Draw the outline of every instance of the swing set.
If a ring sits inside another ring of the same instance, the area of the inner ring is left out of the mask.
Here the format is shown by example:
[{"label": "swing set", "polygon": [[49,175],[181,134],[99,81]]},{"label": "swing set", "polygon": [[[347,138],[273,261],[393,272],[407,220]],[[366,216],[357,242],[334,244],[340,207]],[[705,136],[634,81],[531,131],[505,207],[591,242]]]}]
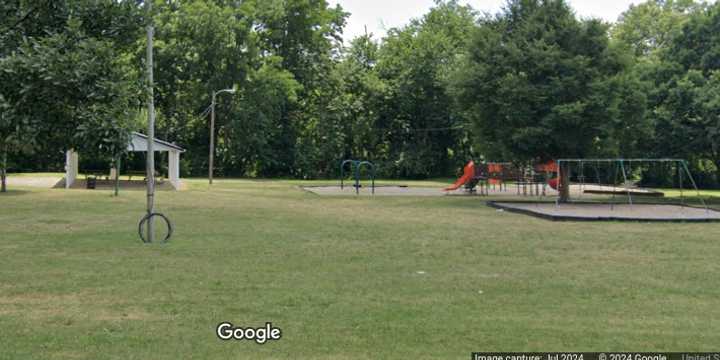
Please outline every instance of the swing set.
[{"label": "swing set", "polygon": [[[654,159],[646,158],[631,158],[599,159],[560,159],[556,161],[561,176],[567,176],[569,181],[558,181],[558,193],[556,201],[556,206],[562,202],[585,201],[602,201],[607,202],[607,198],[597,198],[588,195],[611,195],[609,203],[611,210],[618,203],[618,199],[631,206],[640,202],[647,203],[649,199],[664,197],[665,193],[639,186],[644,176],[651,173],[670,180],[666,185],[671,188],[679,190],[679,205],[684,208],[689,205],[686,190],[694,191],[701,205],[705,210],[709,211],[707,204],[702,197],[685,160],[681,159],[665,158]],[[568,198],[561,202],[563,182],[569,184],[574,180],[577,184],[571,185],[567,192]],[[586,176],[587,169],[591,172],[591,176]],[[668,204],[668,200],[661,203]]]},{"label": "swing set", "polygon": [[[555,202],[503,200],[486,202],[489,206],[506,211],[524,214],[555,221],[630,221],[653,222],[720,222],[720,212],[710,209],[702,197],[685,160],[668,158],[655,159],[637,158],[628,159],[620,158],[610,159],[560,159],[555,161],[557,168],[557,177],[553,179],[557,188],[557,197]],[[650,185],[675,192],[678,196],[665,197],[665,193],[646,187]],[[694,191],[695,196],[691,197],[687,196],[688,191]]]}]

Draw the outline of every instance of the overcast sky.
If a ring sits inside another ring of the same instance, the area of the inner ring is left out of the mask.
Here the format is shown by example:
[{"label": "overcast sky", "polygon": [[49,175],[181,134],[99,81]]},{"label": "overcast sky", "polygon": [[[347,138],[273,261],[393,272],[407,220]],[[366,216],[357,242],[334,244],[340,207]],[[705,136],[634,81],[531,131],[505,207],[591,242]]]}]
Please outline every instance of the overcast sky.
[{"label": "overcast sky", "polygon": [[[368,32],[373,33],[377,39],[385,35],[386,29],[397,27],[407,24],[410,19],[419,17],[426,13],[433,4],[433,0],[327,0],[331,5],[340,4],[344,10],[351,13],[344,34],[344,39],[347,41],[364,33],[364,27],[367,26]],[[632,4],[639,4],[642,0],[568,0],[579,16],[584,17],[594,17],[601,18],[607,21],[616,21],[618,16]],[[476,10],[494,13],[500,9],[505,0],[461,0],[462,3],[470,4]]]}]

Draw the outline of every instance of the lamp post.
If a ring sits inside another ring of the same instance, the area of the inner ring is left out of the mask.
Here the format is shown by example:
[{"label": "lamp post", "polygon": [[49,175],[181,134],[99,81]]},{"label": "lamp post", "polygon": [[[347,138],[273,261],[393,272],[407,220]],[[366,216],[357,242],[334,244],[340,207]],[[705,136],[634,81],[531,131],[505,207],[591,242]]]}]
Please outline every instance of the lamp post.
[{"label": "lamp post", "polygon": [[209,172],[208,176],[209,180],[209,184],[212,185],[213,183],[214,149],[215,110],[216,100],[216,96],[221,93],[227,93],[234,94],[236,91],[235,87],[231,89],[226,89],[217,91],[212,93],[211,108],[210,136],[209,162]]}]

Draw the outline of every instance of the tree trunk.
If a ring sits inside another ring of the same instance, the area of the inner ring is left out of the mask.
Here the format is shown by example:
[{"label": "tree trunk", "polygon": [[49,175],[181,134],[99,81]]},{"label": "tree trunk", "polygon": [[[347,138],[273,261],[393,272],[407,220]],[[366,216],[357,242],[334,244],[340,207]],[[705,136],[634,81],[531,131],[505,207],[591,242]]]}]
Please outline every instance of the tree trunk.
[{"label": "tree trunk", "polygon": [[114,183],[115,181],[114,190],[114,196],[118,197],[119,193],[119,174],[121,163],[121,159],[119,155],[118,155],[116,159],[115,166],[115,176]]},{"label": "tree trunk", "polygon": [[559,169],[559,176],[560,178],[558,183],[559,189],[559,201],[563,203],[569,202],[570,198],[570,187],[569,168],[568,163],[561,162]]},{"label": "tree trunk", "polygon": [[4,193],[7,192],[6,181],[7,158],[7,149],[4,149],[2,162],[0,165],[0,192]]}]

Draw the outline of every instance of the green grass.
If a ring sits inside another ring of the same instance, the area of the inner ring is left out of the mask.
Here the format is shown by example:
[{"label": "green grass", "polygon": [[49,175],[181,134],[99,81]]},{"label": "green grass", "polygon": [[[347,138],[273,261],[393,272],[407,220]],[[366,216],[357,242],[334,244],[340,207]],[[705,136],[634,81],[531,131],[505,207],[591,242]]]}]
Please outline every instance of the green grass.
[{"label": "green grass", "polygon": [[[0,195],[0,359],[184,359],[188,358],[279,359],[467,359],[472,351],[670,351],[714,351],[720,343],[720,260],[720,224],[559,223],[493,210],[477,197],[401,198],[320,197],[297,189],[298,181],[219,180],[210,192],[203,180],[190,180],[187,191],[158,193],[158,207],[176,223],[176,235],[168,245],[139,243],[135,227],[144,210],[144,192],[128,190],[115,199],[109,191],[18,189]],[[220,321],[255,327],[270,321],[284,331],[282,340],[261,346],[248,342],[220,342],[213,329]]]}]

